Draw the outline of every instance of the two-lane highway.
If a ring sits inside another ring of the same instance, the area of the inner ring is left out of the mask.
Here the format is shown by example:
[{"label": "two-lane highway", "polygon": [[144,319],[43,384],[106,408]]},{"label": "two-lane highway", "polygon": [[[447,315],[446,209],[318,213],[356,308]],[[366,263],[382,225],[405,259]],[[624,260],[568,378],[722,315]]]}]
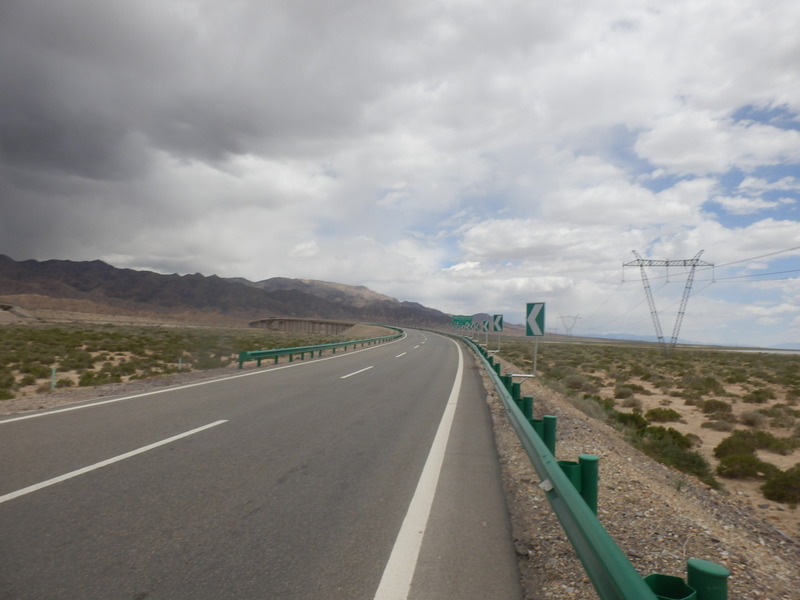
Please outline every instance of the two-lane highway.
[{"label": "two-lane highway", "polygon": [[434,334],[412,331],[399,341],[306,362],[248,370],[223,379],[0,420],[0,598],[96,599],[259,598],[520,598],[516,569],[488,416],[477,373],[468,354],[453,341]]}]

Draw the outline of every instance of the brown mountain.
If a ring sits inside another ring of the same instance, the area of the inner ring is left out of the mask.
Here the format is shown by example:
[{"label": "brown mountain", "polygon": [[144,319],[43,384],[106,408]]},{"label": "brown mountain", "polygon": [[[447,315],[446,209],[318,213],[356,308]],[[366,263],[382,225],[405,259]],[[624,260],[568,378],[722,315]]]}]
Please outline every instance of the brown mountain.
[{"label": "brown mountain", "polygon": [[362,286],[352,286],[322,281],[276,278],[253,283],[244,279],[227,279],[212,275],[164,275],[152,272],[116,268],[102,261],[79,262],[64,260],[16,261],[0,253],[0,297],[32,296],[75,301],[87,301],[126,313],[217,315],[250,320],[273,316],[288,317],[307,317],[413,325],[449,324],[450,317],[439,311],[411,302],[404,302],[376,293]]}]

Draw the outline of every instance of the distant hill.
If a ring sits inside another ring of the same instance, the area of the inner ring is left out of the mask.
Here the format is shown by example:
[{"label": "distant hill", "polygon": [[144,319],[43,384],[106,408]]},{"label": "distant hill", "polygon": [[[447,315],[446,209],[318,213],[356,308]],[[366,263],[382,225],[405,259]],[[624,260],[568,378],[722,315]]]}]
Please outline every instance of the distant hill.
[{"label": "distant hill", "polygon": [[412,302],[403,302],[362,287],[321,281],[277,278],[254,282],[239,278],[227,279],[212,275],[165,275],[152,272],[117,268],[99,260],[84,262],[61,260],[38,261],[34,260],[16,261],[0,253],[0,297],[38,297],[103,305],[126,314],[191,315],[219,315],[246,320],[274,317],[317,318],[408,325],[448,325],[451,317],[440,311]]}]

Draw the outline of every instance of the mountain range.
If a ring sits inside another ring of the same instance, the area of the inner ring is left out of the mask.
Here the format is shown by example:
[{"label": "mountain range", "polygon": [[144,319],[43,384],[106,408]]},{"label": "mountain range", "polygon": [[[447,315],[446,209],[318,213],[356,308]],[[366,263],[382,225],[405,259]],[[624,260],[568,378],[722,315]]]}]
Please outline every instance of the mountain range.
[{"label": "mountain range", "polygon": [[57,308],[80,311],[82,306],[91,306],[95,310],[127,314],[194,317],[198,319],[218,317],[240,320],[254,320],[272,317],[314,318],[420,326],[450,325],[450,315],[414,302],[401,301],[363,287],[321,281],[278,277],[255,282],[240,278],[224,278],[199,274],[179,275],[117,268],[102,261],[38,260],[17,261],[0,253],[0,300],[28,308]]}]

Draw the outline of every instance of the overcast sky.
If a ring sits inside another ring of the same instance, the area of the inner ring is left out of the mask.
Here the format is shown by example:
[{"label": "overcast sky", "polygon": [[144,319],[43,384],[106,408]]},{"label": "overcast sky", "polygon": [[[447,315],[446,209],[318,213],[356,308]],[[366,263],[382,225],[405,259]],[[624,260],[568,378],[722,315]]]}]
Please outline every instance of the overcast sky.
[{"label": "overcast sky", "polygon": [[[680,336],[696,342],[768,345],[800,341],[800,4],[795,0],[549,0],[138,0],[3,0],[0,4],[0,253],[20,259],[103,260],[118,267],[260,279],[281,276],[356,284],[455,314],[496,313],[521,324],[526,302],[546,302],[548,330],[653,335],[654,329],[638,268],[621,267],[639,255],[663,261],[699,257],[717,268],[698,268]],[[688,269],[647,269],[665,337],[671,336]]]}]

